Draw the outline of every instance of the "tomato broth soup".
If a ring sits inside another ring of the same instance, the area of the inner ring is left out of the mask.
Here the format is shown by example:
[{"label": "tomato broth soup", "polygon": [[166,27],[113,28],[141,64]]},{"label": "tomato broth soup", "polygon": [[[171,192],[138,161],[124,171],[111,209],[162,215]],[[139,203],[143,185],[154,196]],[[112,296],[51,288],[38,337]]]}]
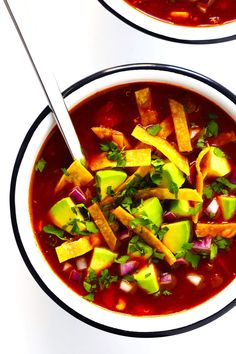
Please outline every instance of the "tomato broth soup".
[{"label": "tomato broth soup", "polygon": [[236,20],[236,4],[235,0],[204,0],[200,1],[196,0],[141,0],[124,0],[129,4],[138,10],[143,12],[160,20],[168,21],[177,25],[194,26],[202,26],[217,25]]},{"label": "tomato broth soup", "polygon": [[213,297],[234,280],[236,272],[236,171],[235,167],[236,151],[235,122],[221,109],[205,98],[195,93],[176,86],[148,82],[123,85],[100,93],[74,107],[70,113],[86,159],[85,166],[76,160],[72,161],[59,130],[55,127],[43,145],[32,173],[29,202],[33,229],[39,245],[47,261],[53,270],[68,286],[85,299],[109,310],[137,316],[170,314],[189,309]]}]

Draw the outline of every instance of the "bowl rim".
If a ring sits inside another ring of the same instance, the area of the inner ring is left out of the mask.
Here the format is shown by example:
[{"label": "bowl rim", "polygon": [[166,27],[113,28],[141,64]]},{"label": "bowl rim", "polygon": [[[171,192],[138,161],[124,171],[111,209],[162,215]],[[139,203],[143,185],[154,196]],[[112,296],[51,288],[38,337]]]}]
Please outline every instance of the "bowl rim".
[{"label": "bowl rim", "polygon": [[[138,12],[139,18],[144,17],[149,17],[152,21],[156,21],[160,24],[166,26],[173,26],[173,33],[177,33],[175,30],[179,29],[183,30],[184,26],[189,33],[188,28],[194,35],[195,39],[186,39],[183,35],[177,36],[166,35],[161,33],[159,33],[151,28],[150,29],[146,28],[142,24],[141,25],[139,19],[136,24],[131,18],[132,16],[126,17],[122,10],[120,11],[117,6],[116,9],[111,6],[109,0],[97,0],[101,5],[112,14],[123,22],[137,30],[157,38],[177,43],[188,44],[209,44],[227,42],[236,39],[236,34],[225,35],[218,37],[219,36],[214,37],[214,36],[204,39],[196,37],[199,35],[199,29],[203,31],[203,28],[197,27],[193,27],[176,25],[163,21],[157,19],[153,19],[152,17],[145,14],[135,9],[131,9],[132,13]],[[236,24],[236,20],[229,23],[219,25],[218,27],[226,26],[232,26],[232,24]],[[126,6],[131,8],[131,5],[126,3]],[[213,25],[210,30],[214,29]]]},{"label": "bowl rim", "polygon": [[[23,159],[29,143],[35,131],[43,120],[48,116],[51,111],[48,105],[39,115],[28,130],[17,154],[12,173],[10,185],[10,214],[13,231],[16,242],[21,255],[28,269],[33,277],[44,292],[58,305],[76,318],[89,325],[96,328],[111,333],[131,337],[140,337],[145,338],[170,336],[190,331],[209,323],[218,318],[233,308],[236,304],[236,298],[218,311],[209,316],[198,321],[181,327],[168,330],[143,332],[139,331],[132,331],[124,330],[99,323],[77,312],[64,302],[52,292],[37,272],[27,254],[22,240],[18,226],[16,208],[16,202],[15,198],[18,173]],[[185,76],[196,79],[216,89],[231,101],[236,104],[236,96],[225,87],[213,80],[196,72],[183,68],[166,64],[144,63],[136,63],[117,66],[105,69],[88,76],[70,86],[63,93],[64,98],[65,98],[83,86],[99,78],[124,71],[137,70],[153,70],[173,72]]]}]

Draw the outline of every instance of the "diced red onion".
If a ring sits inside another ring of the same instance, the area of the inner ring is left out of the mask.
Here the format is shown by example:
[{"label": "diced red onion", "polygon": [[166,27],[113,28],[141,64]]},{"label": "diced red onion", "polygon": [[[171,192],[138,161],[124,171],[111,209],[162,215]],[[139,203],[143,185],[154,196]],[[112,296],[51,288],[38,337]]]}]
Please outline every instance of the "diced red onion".
[{"label": "diced red onion", "polygon": [[169,212],[165,212],[163,216],[164,220],[164,221],[168,222],[172,222],[176,221],[177,217],[173,212],[167,211]]},{"label": "diced red onion", "polygon": [[219,209],[219,205],[217,199],[215,198],[213,198],[211,202],[208,205],[205,210],[205,213],[211,217],[211,218],[215,216]]},{"label": "diced red onion", "polygon": [[196,166],[195,168],[196,163],[194,160],[190,166],[190,173],[188,177],[187,175],[187,178],[188,182],[192,185],[194,185],[196,180]]},{"label": "diced red onion", "polygon": [[188,261],[186,259],[182,258],[177,258],[175,264],[176,265],[188,265]]},{"label": "diced red onion", "polygon": [[82,276],[79,272],[74,269],[73,269],[70,274],[69,279],[72,280],[79,282],[81,281],[82,277]]},{"label": "diced red onion", "polygon": [[132,261],[129,261],[123,264],[120,264],[120,275],[123,276],[133,271],[137,268],[138,264],[139,263],[135,260],[130,260]]},{"label": "diced red onion", "polygon": [[122,230],[122,231],[118,233],[118,236],[119,240],[124,240],[130,237],[131,235],[131,231],[127,229],[126,229]]},{"label": "diced red onion", "polygon": [[198,286],[199,286],[203,279],[203,277],[199,275],[194,273],[191,273],[186,276],[186,277],[193,285]]},{"label": "diced red onion", "polygon": [[86,199],[85,195],[79,186],[77,186],[73,188],[69,195],[69,196],[76,204],[81,203],[86,203]]},{"label": "diced red onion", "polygon": [[172,280],[172,276],[171,273],[165,272],[164,274],[163,272],[160,276],[160,284],[164,285],[169,284],[171,283],[173,279]]},{"label": "diced red onion", "polygon": [[205,237],[201,240],[191,242],[193,243],[192,249],[197,252],[205,252],[209,253],[210,251],[210,250],[212,239],[210,236],[206,236],[208,237]]},{"label": "diced red onion", "polygon": [[235,183],[236,185],[236,166],[234,166],[229,177],[229,179],[231,183]]},{"label": "diced red onion", "polygon": [[134,289],[135,283],[132,283],[125,280],[121,280],[120,285],[120,289],[125,292],[128,293],[132,292]]},{"label": "diced red onion", "polygon": [[70,264],[72,263],[66,262],[65,262],[63,266],[63,267],[62,271],[65,272],[70,272],[73,268],[74,267]]},{"label": "diced red onion", "polygon": [[77,270],[82,270],[87,268],[87,262],[85,257],[80,257],[76,259],[76,262],[75,260]]}]

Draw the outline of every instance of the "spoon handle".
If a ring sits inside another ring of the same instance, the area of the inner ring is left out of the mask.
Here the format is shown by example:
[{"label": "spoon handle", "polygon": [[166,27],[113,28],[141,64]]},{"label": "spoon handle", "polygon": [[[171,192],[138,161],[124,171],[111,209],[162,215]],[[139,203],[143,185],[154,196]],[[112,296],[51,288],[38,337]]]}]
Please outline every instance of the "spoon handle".
[{"label": "spoon handle", "polygon": [[25,49],[27,53],[43,89],[46,96],[54,117],[73,159],[76,159],[84,163],[84,156],[76,133],[69,114],[66,105],[55,78],[52,74],[47,71],[43,65],[42,60],[35,51],[29,49],[29,43],[27,43],[22,33],[14,15],[10,6],[7,0],[4,0],[7,9]]}]

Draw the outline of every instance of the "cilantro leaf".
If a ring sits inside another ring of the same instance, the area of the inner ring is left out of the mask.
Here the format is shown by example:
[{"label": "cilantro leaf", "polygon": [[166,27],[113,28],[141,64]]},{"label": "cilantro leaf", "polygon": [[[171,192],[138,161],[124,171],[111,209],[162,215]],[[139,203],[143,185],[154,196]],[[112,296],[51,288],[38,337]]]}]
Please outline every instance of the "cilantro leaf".
[{"label": "cilantro leaf", "polygon": [[150,135],[155,136],[160,132],[162,128],[160,124],[156,124],[149,126],[146,130]]},{"label": "cilantro leaf", "polygon": [[213,137],[218,135],[219,128],[218,123],[213,120],[212,120],[207,124],[206,129],[206,133],[207,137]]},{"label": "cilantro leaf", "polygon": [[62,240],[67,240],[66,236],[65,238],[64,235],[64,231],[55,227],[52,225],[49,224],[45,226],[44,225],[43,230],[45,233],[55,235],[57,237]]},{"label": "cilantro leaf", "polygon": [[35,167],[35,171],[38,171],[42,173],[47,163],[44,159],[45,158],[41,158],[36,162]]}]

